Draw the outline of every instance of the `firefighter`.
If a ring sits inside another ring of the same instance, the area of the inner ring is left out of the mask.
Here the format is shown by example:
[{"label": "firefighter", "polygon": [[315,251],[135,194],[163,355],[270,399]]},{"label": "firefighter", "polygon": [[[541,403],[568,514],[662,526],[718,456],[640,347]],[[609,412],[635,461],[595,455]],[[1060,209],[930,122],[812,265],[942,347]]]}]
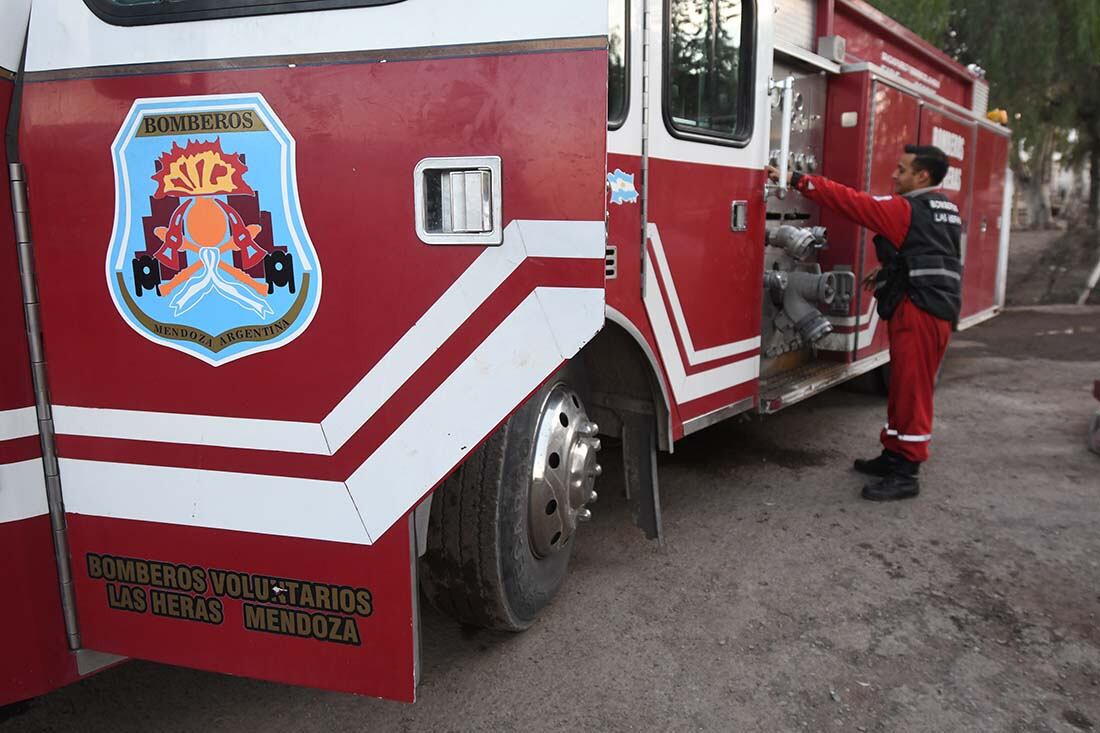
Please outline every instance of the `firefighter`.
[{"label": "firefighter", "polygon": [[[864,278],[864,287],[875,291],[879,316],[888,323],[891,362],[887,424],[880,434],[883,450],[876,459],[854,461],[856,470],[880,479],[863,487],[862,496],[870,501],[886,501],[912,498],[919,494],[918,468],[929,458],[929,444],[932,438],[934,385],[951,333],[957,326],[961,304],[962,267],[960,253],[962,222],[957,206],[937,190],[950,168],[946,154],[937,147],[908,145],[893,175],[895,196],[872,196],[821,177],[791,173],[788,184],[806,197],[877,233],[874,242],[880,267]],[[768,166],[769,179],[778,182],[779,170]]]}]

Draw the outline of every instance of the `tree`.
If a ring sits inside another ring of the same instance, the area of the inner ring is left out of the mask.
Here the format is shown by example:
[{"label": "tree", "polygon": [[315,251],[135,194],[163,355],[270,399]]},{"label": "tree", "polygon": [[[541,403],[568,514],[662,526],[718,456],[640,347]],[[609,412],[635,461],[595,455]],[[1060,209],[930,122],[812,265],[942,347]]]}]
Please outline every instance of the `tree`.
[{"label": "tree", "polygon": [[952,0],[871,0],[871,4],[892,18],[900,22],[923,38],[938,46],[943,46],[951,29],[953,5]]},{"label": "tree", "polygon": [[1004,0],[999,3],[964,3],[956,0],[952,20],[955,44],[951,51],[960,61],[977,63],[988,70],[991,81],[991,98],[1013,112],[1013,125],[1019,145],[1014,151],[1012,165],[1033,210],[1041,213],[1032,225],[1043,226],[1049,224],[1049,180],[1055,150],[1066,144],[1069,131],[1085,124],[1082,104],[1083,92],[1093,84],[1090,77],[1081,75],[1084,69],[1093,75],[1098,14],[1095,0],[1051,0],[1042,4],[1024,0]]},{"label": "tree", "polygon": [[[1050,198],[1045,189],[1054,151],[1067,143],[1069,130],[1077,130],[1076,155],[1091,160],[1089,211],[1094,226],[1100,211],[1100,94],[1094,84],[1100,69],[1100,4],[1095,0],[1006,0],[978,2],[971,0],[872,0],[874,5],[910,27],[964,64],[975,63],[988,71],[992,103],[1009,110],[1018,145],[1014,149],[1011,163],[1025,194],[1035,205]],[[1047,222],[1040,216],[1039,226]]]}]

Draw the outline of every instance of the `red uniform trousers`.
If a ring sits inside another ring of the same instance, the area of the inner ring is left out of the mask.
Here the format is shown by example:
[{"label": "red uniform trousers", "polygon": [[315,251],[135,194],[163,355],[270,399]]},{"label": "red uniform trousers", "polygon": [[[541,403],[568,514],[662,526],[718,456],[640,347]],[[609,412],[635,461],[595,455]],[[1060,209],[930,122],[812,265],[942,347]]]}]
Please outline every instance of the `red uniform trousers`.
[{"label": "red uniform trousers", "polygon": [[935,378],[943,359],[952,331],[951,324],[928,313],[912,304],[906,296],[888,321],[891,363],[888,409],[888,422],[881,434],[881,441],[884,448],[899,454],[909,461],[919,463],[927,461],[929,456],[929,445],[932,438]]}]

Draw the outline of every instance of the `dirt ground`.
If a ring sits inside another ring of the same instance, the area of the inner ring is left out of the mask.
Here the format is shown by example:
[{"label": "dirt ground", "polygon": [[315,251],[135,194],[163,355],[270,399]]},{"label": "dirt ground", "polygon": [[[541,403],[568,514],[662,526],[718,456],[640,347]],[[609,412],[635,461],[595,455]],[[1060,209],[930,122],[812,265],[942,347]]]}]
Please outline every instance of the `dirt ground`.
[{"label": "dirt ground", "polygon": [[[934,457],[922,473],[923,494],[913,502],[879,505],[860,500],[861,479],[848,468],[852,456],[874,453],[885,406],[877,397],[833,390],[771,418],[721,424],[682,441],[660,464],[666,544],[660,549],[634,529],[623,497],[605,488],[576,549],[572,573],[555,603],[531,631],[515,636],[465,630],[428,609],[423,618],[423,676],[417,705],[408,706],[133,661],[38,700],[0,725],[0,731],[331,731],[372,730],[1071,731],[1100,730],[1100,457],[1085,450],[1086,421],[1099,405],[1090,396],[1092,380],[1100,378],[1100,307],[1053,306],[1015,310],[955,337],[940,386]],[[607,486],[621,467],[608,455]]]},{"label": "dirt ground", "polygon": [[[1012,236],[1006,297],[1009,307],[1042,304],[1076,303],[1100,254],[1100,242],[1095,241],[1097,236],[1078,231],[1068,232],[1062,229],[1043,231],[1015,231]],[[1100,305],[1100,286],[1092,292],[1089,303]]]}]

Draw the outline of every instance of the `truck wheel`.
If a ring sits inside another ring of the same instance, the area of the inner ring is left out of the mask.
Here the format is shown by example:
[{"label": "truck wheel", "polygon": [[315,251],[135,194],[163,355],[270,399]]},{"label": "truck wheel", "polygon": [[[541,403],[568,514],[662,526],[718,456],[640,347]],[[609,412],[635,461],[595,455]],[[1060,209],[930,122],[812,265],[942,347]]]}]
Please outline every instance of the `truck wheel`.
[{"label": "truck wheel", "polygon": [[567,367],[557,373],[525,403],[436,490],[431,507],[426,555],[421,562],[421,587],[432,605],[462,622],[485,628],[515,631],[526,630],[555,595],[565,577],[578,524],[592,517],[585,505],[597,499],[593,484],[601,470],[596,458],[600,445],[597,426],[588,418],[573,369]]}]

